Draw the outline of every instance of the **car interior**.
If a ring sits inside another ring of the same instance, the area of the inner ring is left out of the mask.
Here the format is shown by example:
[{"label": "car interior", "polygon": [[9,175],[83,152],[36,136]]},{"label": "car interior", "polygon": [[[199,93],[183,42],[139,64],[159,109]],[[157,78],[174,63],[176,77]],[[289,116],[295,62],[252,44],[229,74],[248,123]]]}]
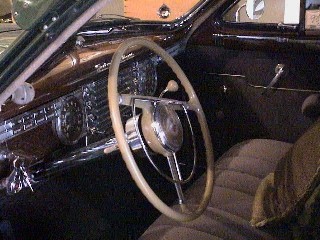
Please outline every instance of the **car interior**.
[{"label": "car interior", "polygon": [[[4,96],[10,95],[1,106],[0,120],[0,231],[3,239],[250,239],[319,239],[320,233],[320,99],[319,68],[320,0],[199,0],[181,4],[176,1],[117,1],[96,0],[81,13],[82,1],[65,1],[64,14],[58,15],[60,8],[51,1],[0,1],[0,104]],[[40,64],[34,63],[57,39],[51,29],[64,36],[65,31],[55,26],[63,25],[64,17],[77,20],[91,13],[88,23],[77,30]],[[108,4],[97,12],[94,4]],[[24,81],[18,82],[27,71],[32,72]],[[41,15],[44,8],[56,10]],[[52,21],[38,20],[38,14]]]}]

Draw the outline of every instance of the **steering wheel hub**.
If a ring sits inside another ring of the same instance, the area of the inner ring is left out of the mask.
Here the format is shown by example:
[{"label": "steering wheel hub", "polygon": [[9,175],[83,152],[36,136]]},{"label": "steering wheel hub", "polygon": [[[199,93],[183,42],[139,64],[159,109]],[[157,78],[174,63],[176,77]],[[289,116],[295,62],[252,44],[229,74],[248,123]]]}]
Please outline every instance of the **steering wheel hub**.
[{"label": "steering wheel hub", "polygon": [[183,143],[183,128],[181,122],[177,113],[168,106],[158,105],[154,111],[154,122],[152,123],[154,131],[158,138],[161,144],[166,150],[174,153],[178,151],[181,147]]}]

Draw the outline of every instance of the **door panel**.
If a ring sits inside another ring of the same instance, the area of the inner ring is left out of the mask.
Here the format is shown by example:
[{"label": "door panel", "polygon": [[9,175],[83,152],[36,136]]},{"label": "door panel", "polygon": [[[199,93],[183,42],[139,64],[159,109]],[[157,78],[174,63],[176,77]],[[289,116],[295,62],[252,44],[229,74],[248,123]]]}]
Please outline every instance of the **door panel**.
[{"label": "door panel", "polygon": [[[222,20],[222,13],[232,6],[231,5],[217,11],[189,40],[186,54],[183,57],[183,63],[193,83],[200,91],[200,98],[205,106],[214,140],[216,149],[222,152],[235,143],[249,138],[270,138],[283,141],[294,142],[314,121],[301,114],[301,107],[304,101],[310,94],[317,93],[320,86],[318,74],[319,70],[318,43],[317,37],[304,36],[301,31],[303,23],[293,28],[282,28],[275,24],[227,23]],[[285,72],[274,86],[277,90],[264,91],[276,74],[275,69],[278,64],[284,64]],[[192,67],[188,64],[192,62]]]}]

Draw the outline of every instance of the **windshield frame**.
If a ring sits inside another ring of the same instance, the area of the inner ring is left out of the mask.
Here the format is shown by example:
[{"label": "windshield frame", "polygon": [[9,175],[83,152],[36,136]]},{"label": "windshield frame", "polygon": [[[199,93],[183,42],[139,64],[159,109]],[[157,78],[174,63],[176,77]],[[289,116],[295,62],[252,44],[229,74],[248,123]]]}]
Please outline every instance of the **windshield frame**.
[{"label": "windshield frame", "polygon": [[[16,40],[3,54],[0,64],[0,105],[2,105],[15,89],[13,89],[13,82],[25,72],[24,70],[32,64],[33,60],[39,56],[44,50],[58,38],[61,33],[87,10],[98,2],[103,2],[104,6],[108,5],[109,0],[80,0],[74,1],[67,8],[54,11],[61,13],[55,22],[50,22],[52,17],[49,13],[29,30],[21,34]],[[194,17],[203,8],[210,2],[213,2],[209,0],[201,0],[190,12],[191,13],[183,16],[185,17],[172,22],[141,22],[141,24],[156,26],[160,31],[166,31],[174,29],[178,29],[185,26],[185,23]],[[94,9],[95,11],[91,17],[100,10],[98,9]],[[27,77],[26,77],[24,81],[34,73],[34,72]],[[79,30],[80,25],[74,33]],[[43,29],[45,25],[47,29]],[[51,54],[47,59],[53,54],[52,52]]]},{"label": "windshield frame", "polygon": [[[66,1],[68,4],[55,8],[55,13],[61,13],[55,21],[51,21],[50,13],[52,10],[39,21],[29,30],[22,33],[15,41],[3,54],[0,64],[0,104],[2,105],[7,98],[12,94],[7,93],[14,90],[13,81],[22,75],[25,71],[40,54],[57,40],[62,32],[68,28],[77,19],[90,8],[93,8],[97,2],[105,5],[109,0],[80,0],[78,1]],[[10,85],[11,88],[7,89]]]}]

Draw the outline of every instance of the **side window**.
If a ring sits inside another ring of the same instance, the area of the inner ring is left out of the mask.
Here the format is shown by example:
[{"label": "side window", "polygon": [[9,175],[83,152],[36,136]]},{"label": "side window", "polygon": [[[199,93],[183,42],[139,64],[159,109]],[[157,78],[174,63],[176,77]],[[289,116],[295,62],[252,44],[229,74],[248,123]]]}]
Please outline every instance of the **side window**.
[{"label": "side window", "polygon": [[299,24],[300,16],[300,0],[239,0],[236,4],[225,13],[222,20],[229,22],[251,23],[272,24],[280,24],[278,23],[287,24]]}]

